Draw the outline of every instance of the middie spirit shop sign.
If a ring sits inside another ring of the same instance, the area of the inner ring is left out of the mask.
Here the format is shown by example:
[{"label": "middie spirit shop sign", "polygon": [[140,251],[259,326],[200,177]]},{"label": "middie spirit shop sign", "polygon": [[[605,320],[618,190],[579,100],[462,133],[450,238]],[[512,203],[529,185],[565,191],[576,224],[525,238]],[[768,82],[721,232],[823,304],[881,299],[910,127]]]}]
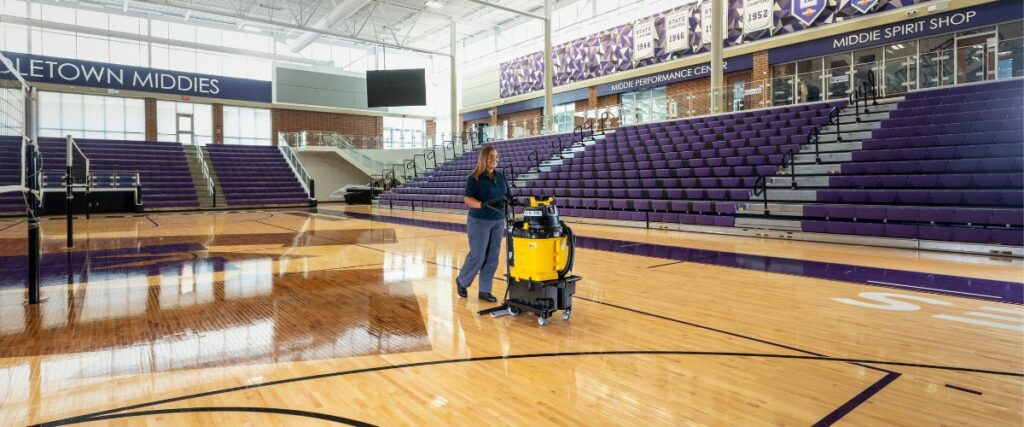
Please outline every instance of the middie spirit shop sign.
[{"label": "middie spirit shop sign", "polygon": [[[71,59],[15,53],[3,52],[12,62],[17,71],[26,81],[134,91],[153,92],[177,95],[239,100],[259,102],[272,102],[271,82],[265,81],[215,76],[119,65]],[[0,65],[0,78],[8,78],[11,71]]]},{"label": "middie spirit shop sign", "polygon": [[1024,15],[1024,8],[1019,1],[1004,0],[910,20],[906,20],[891,24],[828,37],[769,50],[769,62],[773,64],[798,60],[838,52],[853,50],[925,37],[1021,19]]}]

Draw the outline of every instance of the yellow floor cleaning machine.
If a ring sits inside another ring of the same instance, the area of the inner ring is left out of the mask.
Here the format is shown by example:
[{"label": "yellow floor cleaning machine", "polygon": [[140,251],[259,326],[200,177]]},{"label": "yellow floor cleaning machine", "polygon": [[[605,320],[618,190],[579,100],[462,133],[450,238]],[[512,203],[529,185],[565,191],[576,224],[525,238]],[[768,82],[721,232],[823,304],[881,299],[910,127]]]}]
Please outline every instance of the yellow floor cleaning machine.
[{"label": "yellow floor cleaning machine", "polygon": [[575,238],[570,228],[559,219],[554,197],[530,197],[529,205],[523,208],[523,218],[518,220],[510,215],[514,212],[511,206],[516,199],[512,198],[505,205],[506,217],[509,218],[505,232],[507,262],[505,275],[508,285],[502,306],[479,311],[479,315],[490,314],[495,317],[506,315],[516,316],[525,312],[535,313],[539,325],[543,326],[558,311],[562,311],[563,320],[569,320],[572,313],[572,298],[575,292],[576,282],[582,278],[572,274],[574,260]]}]

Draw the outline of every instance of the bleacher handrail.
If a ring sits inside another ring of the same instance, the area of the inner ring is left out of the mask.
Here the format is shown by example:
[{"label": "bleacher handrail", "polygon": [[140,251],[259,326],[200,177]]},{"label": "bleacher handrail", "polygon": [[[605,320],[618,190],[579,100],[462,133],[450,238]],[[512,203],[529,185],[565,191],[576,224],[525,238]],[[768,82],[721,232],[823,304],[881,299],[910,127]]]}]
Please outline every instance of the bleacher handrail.
[{"label": "bleacher handrail", "polygon": [[214,207],[217,207],[217,197],[216,186],[212,178],[212,174],[210,173],[208,165],[205,159],[204,147],[198,143],[198,139],[194,134],[192,137],[192,144],[196,153],[196,158],[203,176],[205,186],[208,194],[211,198]]},{"label": "bleacher handrail", "polygon": [[312,200],[317,200],[314,193],[315,185],[314,181],[303,166],[294,151],[294,148],[286,144],[279,144],[278,148],[300,182],[309,199]]}]

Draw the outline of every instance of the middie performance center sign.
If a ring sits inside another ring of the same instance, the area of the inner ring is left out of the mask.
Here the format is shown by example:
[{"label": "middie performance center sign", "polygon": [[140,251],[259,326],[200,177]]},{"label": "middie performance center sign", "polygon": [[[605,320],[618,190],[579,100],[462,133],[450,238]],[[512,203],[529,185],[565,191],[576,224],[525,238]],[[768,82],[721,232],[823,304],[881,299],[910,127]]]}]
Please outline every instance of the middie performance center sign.
[{"label": "middie performance center sign", "polygon": [[[667,84],[701,78],[709,76],[711,71],[710,63],[703,63],[648,75],[642,76],[597,86],[597,95],[601,96],[635,91],[654,87],[663,86]],[[748,54],[726,59],[723,64],[723,72],[739,71],[749,69],[753,66],[752,56]]]},{"label": "middie performance center sign", "polygon": [[[12,62],[17,72],[27,81],[135,91],[152,92],[186,96],[192,96],[260,102],[272,102],[271,82],[255,80],[225,77],[119,65],[62,58],[3,52]],[[12,72],[0,64],[0,78],[12,78],[6,75]]]}]

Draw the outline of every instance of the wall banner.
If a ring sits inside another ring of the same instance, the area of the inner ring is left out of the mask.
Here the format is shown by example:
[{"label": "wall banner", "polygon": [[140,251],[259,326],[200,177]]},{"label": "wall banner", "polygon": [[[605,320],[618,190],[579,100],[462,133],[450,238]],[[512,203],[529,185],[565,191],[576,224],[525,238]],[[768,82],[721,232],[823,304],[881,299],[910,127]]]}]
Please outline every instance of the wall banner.
[{"label": "wall banner", "polygon": [[655,24],[654,20],[648,20],[646,21],[637,21],[633,27],[633,61],[636,62],[645,59],[650,58],[654,56],[655,35]]},{"label": "wall banner", "polygon": [[690,47],[689,35],[690,25],[690,16],[691,12],[687,10],[669,14],[665,18],[666,27],[667,50],[671,52],[683,50],[688,50]]},{"label": "wall banner", "polygon": [[[272,102],[271,96],[272,92],[271,82],[155,69],[79,60],[8,52],[1,52],[12,61],[16,70],[26,81],[133,91],[152,92],[184,96],[191,96],[261,102]],[[0,71],[0,78],[14,78],[8,75],[10,70],[3,68]]]},{"label": "wall banner", "polygon": [[743,0],[742,4],[743,12],[742,20],[743,24],[743,32],[746,34],[771,29],[773,17],[772,8],[773,10],[774,0]]},{"label": "wall banner", "polygon": [[791,14],[805,25],[809,26],[816,21],[825,8],[828,0],[791,0]]},{"label": "wall banner", "polygon": [[855,9],[861,13],[864,14],[868,13],[877,5],[879,0],[850,0],[850,5]]}]

